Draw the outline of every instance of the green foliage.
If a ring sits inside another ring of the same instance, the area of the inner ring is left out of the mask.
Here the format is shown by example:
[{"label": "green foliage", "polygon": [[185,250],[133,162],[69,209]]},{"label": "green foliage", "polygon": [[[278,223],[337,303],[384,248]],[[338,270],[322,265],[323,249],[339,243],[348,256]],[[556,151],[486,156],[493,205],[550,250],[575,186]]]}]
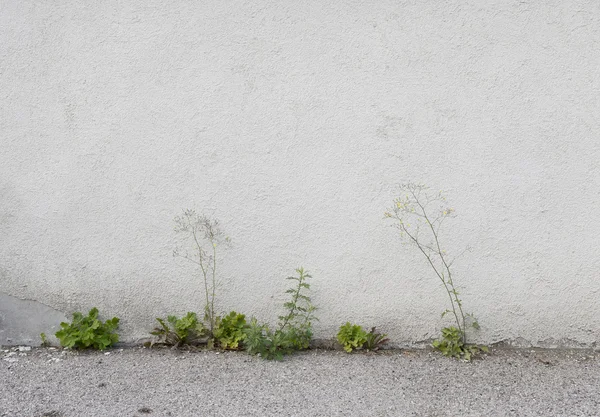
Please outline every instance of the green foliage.
[{"label": "green foliage", "polygon": [[281,360],[283,356],[299,350],[308,349],[312,338],[312,321],[316,319],[314,315],[315,308],[312,304],[310,297],[305,292],[311,288],[306,279],[313,277],[302,268],[295,269],[299,276],[291,276],[286,279],[295,281],[295,285],[285,292],[291,295],[291,300],[285,303],[286,314],[279,317],[278,329],[270,329],[268,325],[260,324],[254,317],[246,331],[246,350],[252,354],[258,354],[263,358]]},{"label": "green foliage", "polygon": [[376,332],[376,328],[373,326],[368,334],[360,325],[354,325],[348,322],[341,326],[337,335],[337,339],[347,353],[350,353],[354,350],[361,349],[363,348],[369,351],[376,351],[380,349],[382,345],[390,341],[386,337],[387,335]]},{"label": "green foliage", "polygon": [[377,351],[385,344],[389,341],[386,334],[383,334],[376,332],[376,327],[372,327],[369,333],[366,334],[366,340],[363,347],[369,351]]},{"label": "green foliage", "polygon": [[489,352],[489,349],[485,346],[481,346],[464,343],[464,338],[460,331],[457,327],[451,326],[442,329],[442,338],[433,342],[432,345],[435,349],[439,350],[444,356],[470,361],[472,357],[481,352]]},{"label": "green foliage", "polygon": [[246,323],[245,315],[236,313],[234,310],[226,316],[222,318],[217,318],[214,336],[220,347],[227,350],[236,350],[240,348],[246,338],[245,330],[248,327]]},{"label": "green foliage", "polygon": [[362,346],[366,343],[367,339],[367,332],[359,325],[353,325],[348,322],[341,326],[337,335],[337,339],[347,353],[351,353],[353,350],[362,348]]},{"label": "green foliage", "polygon": [[310,289],[310,285],[306,282],[308,278],[313,278],[301,267],[295,270],[299,276],[292,276],[285,278],[295,282],[294,287],[287,289],[286,293],[291,295],[291,300],[283,304],[288,313],[283,316],[279,316],[279,330],[287,333],[287,339],[295,350],[302,350],[308,348],[312,337],[312,321],[316,319],[314,315],[316,308],[312,304],[310,297],[305,294]]},{"label": "green foliage", "polygon": [[267,325],[259,323],[254,317],[246,330],[246,337],[245,346],[248,353],[261,356],[261,358],[269,360],[281,360],[286,355],[290,354],[295,350],[287,332],[278,329],[273,331]]},{"label": "green foliage", "polygon": [[41,341],[41,346],[44,347],[49,347],[50,345],[50,344],[45,333],[42,332],[40,335]]},{"label": "green foliage", "polygon": [[202,322],[198,320],[196,313],[188,312],[185,316],[178,318],[172,315],[167,317],[167,321],[160,318],[156,318],[160,326],[155,328],[151,333],[157,338],[146,345],[150,347],[156,344],[178,347],[185,345],[189,346],[193,346],[206,343],[207,339],[206,335],[207,331]]},{"label": "green foliage", "polygon": [[118,342],[118,336],[115,332],[118,327],[119,319],[115,317],[109,320],[104,323],[98,319],[98,309],[94,307],[90,311],[87,316],[83,316],[80,312],[73,313],[73,320],[70,324],[64,322],[60,324],[61,328],[55,335],[60,340],[61,346],[70,348],[81,349],[85,349],[89,348],[103,350]]}]

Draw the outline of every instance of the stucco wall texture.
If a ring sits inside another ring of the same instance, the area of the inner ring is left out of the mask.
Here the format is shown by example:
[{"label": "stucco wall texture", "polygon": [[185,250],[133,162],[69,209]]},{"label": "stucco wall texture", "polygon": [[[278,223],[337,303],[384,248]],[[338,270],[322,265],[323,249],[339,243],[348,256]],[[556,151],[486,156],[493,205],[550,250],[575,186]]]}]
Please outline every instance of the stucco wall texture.
[{"label": "stucco wall texture", "polygon": [[0,1],[0,292],[7,296],[38,302],[66,315],[97,306],[105,317],[120,316],[122,340],[132,342],[146,336],[157,316],[203,309],[201,286],[192,266],[171,256],[176,243],[173,218],[187,207],[219,219],[233,244],[220,257],[219,311],[235,310],[275,322],[289,282],[285,280],[301,264],[312,273],[312,298],[319,308],[316,338],[333,338],[340,324],[350,320],[385,331],[400,347],[438,336],[447,297],[419,252],[402,244],[397,231],[383,215],[398,194],[397,185],[413,180],[444,191],[458,217],[448,222],[441,240],[451,256],[472,247],[455,262],[455,281],[462,290],[465,308],[478,316],[482,327],[474,340],[537,346],[595,346],[600,336],[600,1],[221,1],[75,1],[53,2],[5,0]]}]

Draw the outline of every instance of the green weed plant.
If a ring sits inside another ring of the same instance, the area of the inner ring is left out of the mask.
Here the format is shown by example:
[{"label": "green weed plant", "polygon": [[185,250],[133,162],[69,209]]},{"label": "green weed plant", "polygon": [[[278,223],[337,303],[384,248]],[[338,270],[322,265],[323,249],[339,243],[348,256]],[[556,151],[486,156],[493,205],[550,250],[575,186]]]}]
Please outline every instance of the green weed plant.
[{"label": "green weed plant", "polygon": [[61,329],[54,335],[59,339],[61,346],[68,348],[79,349],[91,349],[104,350],[112,346],[118,342],[119,338],[116,332],[119,323],[119,319],[115,317],[104,322],[98,319],[98,309],[93,307],[86,316],[79,312],[73,313],[73,321],[70,323],[61,322]]},{"label": "green weed plant", "polygon": [[312,322],[318,319],[313,315],[316,308],[312,305],[311,298],[306,294],[311,285],[306,281],[312,276],[301,267],[295,270],[299,276],[291,276],[286,279],[294,281],[294,286],[285,292],[291,296],[291,300],[283,304],[287,314],[279,316],[279,324],[274,330],[266,324],[261,324],[253,317],[246,331],[246,350],[251,354],[259,355],[265,359],[281,360],[284,356],[300,350],[308,349],[313,335]]},{"label": "green weed plant", "polygon": [[428,187],[420,184],[407,183],[401,186],[400,190],[403,196],[394,199],[394,206],[385,213],[385,217],[394,220],[402,238],[405,242],[414,246],[422,254],[447,293],[450,307],[442,313],[442,318],[448,314],[454,318],[454,326],[442,328],[442,337],[431,345],[446,356],[455,357],[470,360],[474,354],[485,349],[467,343],[467,328],[479,329],[479,325],[473,314],[465,313],[458,289],[455,284],[452,268],[454,260],[449,259],[447,252],[443,249],[440,237],[440,231],[445,221],[454,216],[454,209],[447,206],[446,199],[441,191],[437,193],[431,192]]},{"label": "green weed plant", "polygon": [[180,318],[173,315],[168,316],[166,320],[159,318],[155,318],[159,324],[151,333],[156,338],[147,344],[149,348],[158,345],[171,346],[175,348],[183,346],[197,346],[206,343],[208,339],[207,335],[208,331],[202,322],[198,318],[195,312],[189,312],[184,316]]},{"label": "green weed plant", "polygon": [[216,324],[216,328],[214,337],[219,347],[225,350],[237,350],[241,348],[246,338],[246,330],[248,326],[244,314],[239,314],[233,311],[223,318],[218,318]]}]

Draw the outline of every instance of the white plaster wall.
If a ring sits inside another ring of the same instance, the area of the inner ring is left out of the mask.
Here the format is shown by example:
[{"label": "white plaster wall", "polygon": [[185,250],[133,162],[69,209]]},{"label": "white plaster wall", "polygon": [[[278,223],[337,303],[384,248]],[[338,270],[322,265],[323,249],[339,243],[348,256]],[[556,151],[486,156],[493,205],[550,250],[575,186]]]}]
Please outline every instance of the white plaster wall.
[{"label": "white plaster wall", "polygon": [[489,343],[504,340],[536,345],[595,345],[600,335],[600,2],[594,1],[242,1],[75,1],[53,2],[1,0],[0,13],[0,292],[45,304],[65,313],[97,307],[107,315],[119,315],[125,341],[145,337],[156,316],[202,309],[200,285],[189,266],[172,258],[175,241],[173,217],[189,207],[218,218],[234,243],[221,260],[223,286],[217,302],[221,310],[236,309],[269,321],[276,318],[287,282],[283,279],[301,264],[313,274],[313,299],[320,309],[317,338],[333,337],[339,325],[348,320],[381,327],[398,344],[420,341],[438,335],[446,296],[418,253],[403,245],[383,216],[401,182],[418,181],[444,191],[458,215],[442,237],[450,254],[472,247],[455,265],[466,308],[478,315],[482,328],[476,339]]}]

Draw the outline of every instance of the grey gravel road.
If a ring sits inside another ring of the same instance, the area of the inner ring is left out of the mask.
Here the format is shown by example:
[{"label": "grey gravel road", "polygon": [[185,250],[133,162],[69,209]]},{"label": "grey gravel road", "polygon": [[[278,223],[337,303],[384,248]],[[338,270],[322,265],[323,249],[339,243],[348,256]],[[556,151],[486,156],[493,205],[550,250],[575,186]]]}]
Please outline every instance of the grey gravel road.
[{"label": "grey gravel road", "polygon": [[192,352],[135,348],[101,353],[77,353],[57,350],[0,350],[0,416],[38,416],[57,417],[78,416],[284,416],[600,416],[600,352],[568,351],[497,350],[487,357],[468,363],[447,359],[428,351],[388,351],[377,354],[349,354],[333,351],[311,351],[293,356],[281,362],[269,362],[240,353]]}]

